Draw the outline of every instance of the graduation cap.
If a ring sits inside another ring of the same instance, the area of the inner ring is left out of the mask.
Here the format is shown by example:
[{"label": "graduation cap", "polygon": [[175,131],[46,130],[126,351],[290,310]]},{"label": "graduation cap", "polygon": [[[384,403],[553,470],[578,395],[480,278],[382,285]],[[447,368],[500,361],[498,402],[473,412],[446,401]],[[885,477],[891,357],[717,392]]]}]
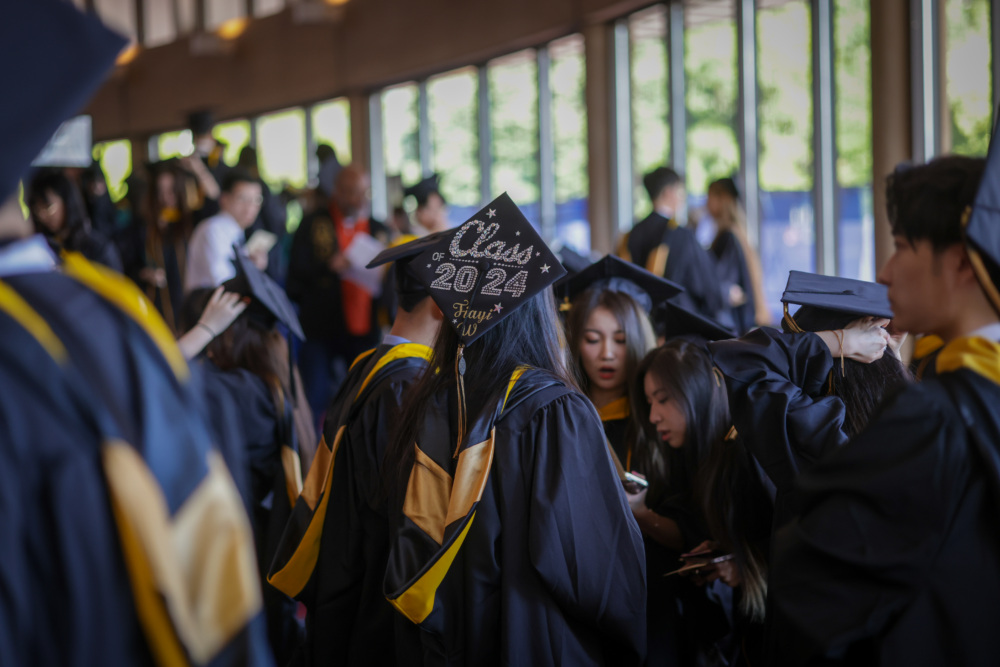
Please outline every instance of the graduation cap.
[{"label": "graduation cap", "polygon": [[962,221],[968,253],[978,280],[994,308],[1000,313],[1000,292],[990,275],[985,258],[995,272],[1000,265],[1000,144],[997,140],[991,140],[986,164],[973,205],[967,209]]},{"label": "graduation cap", "polygon": [[415,257],[439,242],[441,236],[451,230],[446,230],[421,237],[387,248],[381,252],[365,267],[371,269],[392,262],[394,263],[395,279],[395,286],[399,302],[407,311],[411,310],[410,305],[414,305],[428,295],[427,289],[417,276],[410,268],[410,264]]},{"label": "graduation cap", "polygon": [[[59,0],[32,0],[28,2],[6,2],[3,6],[3,19],[0,23],[0,43],[8,63],[0,73],[0,87],[8,99],[0,108],[0,143],[3,147],[3,157],[0,161],[0,202],[12,194],[32,161],[47,143],[61,123],[84,107],[113,65],[118,54],[126,44],[126,40],[106,27],[95,14],[83,14],[70,3]],[[15,55],[39,54],[35,57],[22,57],[14,64]]]},{"label": "graduation cap", "polygon": [[404,189],[404,196],[414,196],[419,207],[426,204],[431,194],[436,194],[444,200],[439,188],[439,175],[435,173]]},{"label": "graduation cap", "polygon": [[203,109],[192,112],[188,116],[188,127],[194,136],[202,135],[211,133],[215,123],[215,119],[214,114],[209,110]]},{"label": "graduation cap", "polygon": [[444,314],[445,320],[458,334],[463,344],[471,343],[545,288],[565,274],[565,269],[505,192],[460,226],[441,232],[410,264],[410,268],[426,287]]},{"label": "graduation cap", "polygon": [[656,306],[685,291],[683,287],[613,255],[607,255],[581,271],[565,282],[561,289],[562,296],[571,301],[580,294],[590,289],[608,290],[626,294],[631,297],[648,313]]},{"label": "graduation cap", "polygon": [[593,264],[592,260],[577,252],[568,246],[564,246],[556,253],[570,277],[584,270]]},{"label": "graduation cap", "polygon": [[250,318],[268,327],[279,321],[286,325],[291,332],[301,340],[305,340],[305,336],[293,307],[282,288],[272,279],[260,270],[234,245],[236,276],[224,283],[226,291],[234,292],[251,298],[251,302],[247,309]]},{"label": "graduation cap", "polygon": [[862,317],[867,316],[892,319],[893,314],[888,298],[888,290],[886,286],[866,281],[795,271],[790,271],[788,281],[781,300],[784,305],[785,320],[792,331],[801,332],[802,330],[788,312],[788,304],[797,304],[819,308]]},{"label": "graduation cap", "polygon": [[718,323],[678,304],[668,300],[659,308],[654,316],[657,332],[668,340],[676,338],[691,338],[703,341],[714,341],[725,340],[735,337],[735,333]]}]

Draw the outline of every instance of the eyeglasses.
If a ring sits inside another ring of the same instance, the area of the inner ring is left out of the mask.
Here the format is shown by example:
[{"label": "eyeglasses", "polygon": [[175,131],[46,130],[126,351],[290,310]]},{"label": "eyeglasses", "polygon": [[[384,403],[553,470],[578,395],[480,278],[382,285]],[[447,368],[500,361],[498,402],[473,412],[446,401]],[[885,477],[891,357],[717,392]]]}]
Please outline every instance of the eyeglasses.
[{"label": "eyeglasses", "polygon": [[263,201],[263,197],[261,196],[252,197],[248,196],[238,196],[234,199],[241,203],[248,204],[261,205]]}]

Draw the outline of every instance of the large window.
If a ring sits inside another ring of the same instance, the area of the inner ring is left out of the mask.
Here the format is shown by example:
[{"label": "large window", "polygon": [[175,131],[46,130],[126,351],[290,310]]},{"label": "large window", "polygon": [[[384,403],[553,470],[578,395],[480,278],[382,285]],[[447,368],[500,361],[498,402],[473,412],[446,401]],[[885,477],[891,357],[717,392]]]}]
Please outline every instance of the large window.
[{"label": "large window", "polygon": [[250,144],[250,122],[246,120],[237,120],[215,125],[212,131],[213,136],[225,145],[223,160],[226,164],[235,165],[243,148]]},{"label": "large window", "polygon": [[419,150],[419,94],[417,85],[412,83],[386,89],[382,94],[383,133],[385,168],[386,174],[390,176],[401,176],[404,184],[409,185],[420,179],[422,174]]},{"label": "large window", "polygon": [[427,84],[428,110],[431,143],[434,169],[439,175],[442,194],[449,204],[449,212],[452,224],[462,223],[480,207],[480,179],[478,125],[478,74],[474,68],[467,68],[429,79]]},{"label": "large window", "polygon": [[869,0],[838,0],[834,6],[835,80],[835,102],[839,225],[837,230],[838,254],[838,274],[847,277],[873,281],[875,274],[874,245],[874,223],[872,197],[871,60],[869,8]]},{"label": "large window", "polygon": [[156,140],[157,150],[157,156],[159,160],[165,160],[174,157],[179,157],[189,155],[193,152],[194,148],[192,134],[190,130],[178,130],[180,131],[169,132],[158,135]]},{"label": "large window", "polygon": [[590,240],[587,205],[589,188],[588,165],[587,118],[585,95],[586,71],[583,36],[576,34],[549,44],[550,59],[550,85],[552,100],[552,128],[555,162],[556,237],[562,242],[582,251],[590,251]]},{"label": "large window", "polygon": [[990,25],[990,0],[945,0],[947,25],[945,53],[946,83],[946,97],[950,114],[951,152],[967,155],[985,155],[989,144],[992,116]]},{"label": "large window", "polygon": [[246,6],[245,0],[207,0],[205,3],[205,27],[209,30],[213,30],[229,20],[242,17],[244,15],[243,11]]},{"label": "large window", "polygon": [[687,116],[687,142],[686,181],[689,194],[703,201],[709,182],[720,178],[733,176],[739,168],[740,154],[736,130],[738,97],[737,50],[735,9],[729,1],[686,9],[685,52],[685,97]]},{"label": "large window", "polygon": [[144,46],[151,47],[166,44],[175,40],[177,36],[175,28],[175,21],[173,13],[173,3],[169,0],[144,0]]},{"label": "large window", "polygon": [[108,192],[112,200],[117,202],[128,192],[124,181],[132,172],[132,158],[131,143],[127,140],[118,140],[94,144],[92,157],[99,162],[107,180]]},{"label": "large window", "polygon": [[348,164],[352,161],[351,142],[350,106],[347,99],[343,98],[317,104],[311,110],[313,139],[316,144],[327,144],[333,147],[341,164]]},{"label": "large window", "polygon": [[810,6],[802,0],[797,0],[769,8],[760,9],[757,14],[758,83],[759,89],[759,173],[761,205],[760,251],[765,277],[765,294],[775,316],[779,317],[778,304],[790,270],[814,271],[815,253],[813,198],[813,122],[811,25]]},{"label": "large window", "polygon": [[491,61],[487,67],[490,90],[490,112],[493,160],[491,190],[494,197],[506,191],[536,227],[540,220],[538,167],[538,83],[536,54],[533,50],[525,50]]},{"label": "large window", "polygon": [[257,121],[257,147],[261,178],[273,189],[280,189],[285,184],[298,188],[304,187],[307,181],[305,127],[305,112],[301,109],[292,109],[260,117]]},{"label": "large window", "polygon": [[650,212],[651,203],[641,181],[643,175],[655,168],[667,164],[669,153],[668,113],[669,109],[666,41],[666,11],[663,5],[657,5],[636,13],[629,18],[631,109],[634,183],[633,206],[635,217],[641,218]]}]

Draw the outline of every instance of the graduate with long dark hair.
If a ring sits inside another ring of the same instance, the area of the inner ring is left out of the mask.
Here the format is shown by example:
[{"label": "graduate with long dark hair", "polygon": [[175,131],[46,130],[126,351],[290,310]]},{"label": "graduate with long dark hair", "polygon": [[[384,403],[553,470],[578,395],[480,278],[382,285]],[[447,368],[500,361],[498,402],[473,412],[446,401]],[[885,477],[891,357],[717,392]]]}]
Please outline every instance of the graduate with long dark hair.
[{"label": "graduate with long dark hair", "polygon": [[389,498],[391,547],[383,590],[399,614],[396,639],[399,664],[572,664],[576,665],[641,664],[645,651],[645,580],[641,540],[610,458],[599,419],[589,401],[575,389],[563,361],[554,301],[546,287],[563,273],[558,261],[505,194],[411,262],[446,318],[434,347],[435,371],[428,370],[411,396],[385,457],[385,481]]},{"label": "graduate with long dark hair", "polygon": [[656,344],[649,316],[654,307],[683,291],[680,287],[616,257],[608,255],[570,278],[561,288],[569,308],[566,320],[567,341],[572,361],[572,370],[579,386],[597,409],[610,445],[626,471],[638,470],[633,459],[644,416],[632,414],[631,388],[635,386],[635,374],[642,359]]}]

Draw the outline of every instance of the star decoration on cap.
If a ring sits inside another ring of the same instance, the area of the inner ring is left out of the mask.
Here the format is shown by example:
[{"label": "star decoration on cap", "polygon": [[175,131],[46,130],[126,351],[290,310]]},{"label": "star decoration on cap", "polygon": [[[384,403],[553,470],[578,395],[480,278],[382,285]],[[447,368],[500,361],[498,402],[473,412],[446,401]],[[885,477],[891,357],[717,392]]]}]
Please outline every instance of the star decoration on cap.
[{"label": "star decoration on cap", "polygon": [[542,273],[548,273],[551,267],[547,264],[543,264],[540,268],[541,268]]},{"label": "star decoration on cap", "polygon": [[502,305],[500,303],[496,303],[493,308],[494,312],[499,313],[497,314],[501,313],[502,309]]},{"label": "star decoration on cap", "polygon": [[520,231],[516,231],[518,232],[515,232],[515,236],[520,236],[521,232]]},{"label": "star decoration on cap", "polygon": [[432,264],[427,264],[427,268],[432,268]]},{"label": "star decoration on cap", "polygon": [[487,215],[489,218],[493,218],[496,214],[496,213],[495,209],[489,209],[487,213]]}]

